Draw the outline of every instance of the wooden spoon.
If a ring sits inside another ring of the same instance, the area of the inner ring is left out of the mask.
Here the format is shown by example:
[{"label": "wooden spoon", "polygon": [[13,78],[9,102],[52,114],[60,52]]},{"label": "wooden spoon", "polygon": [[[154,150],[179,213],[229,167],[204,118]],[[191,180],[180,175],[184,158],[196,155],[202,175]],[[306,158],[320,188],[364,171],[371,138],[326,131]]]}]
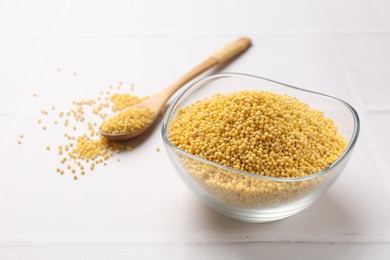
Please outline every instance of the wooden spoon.
[{"label": "wooden spoon", "polygon": [[100,134],[113,141],[121,141],[131,139],[145,132],[153,123],[169,98],[180,88],[194,78],[209,69],[217,65],[219,65],[237,56],[242,53],[251,46],[251,39],[244,37],[242,37],[230,43],[195,67],[169,86],[134,106],[127,108],[130,109],[133,107],[145,107],[154,112],[154,118],[148,123],[141,128],[133,132],[129,132],[116,134],[112,134],[103,132],[100,126],[99,130]]}]

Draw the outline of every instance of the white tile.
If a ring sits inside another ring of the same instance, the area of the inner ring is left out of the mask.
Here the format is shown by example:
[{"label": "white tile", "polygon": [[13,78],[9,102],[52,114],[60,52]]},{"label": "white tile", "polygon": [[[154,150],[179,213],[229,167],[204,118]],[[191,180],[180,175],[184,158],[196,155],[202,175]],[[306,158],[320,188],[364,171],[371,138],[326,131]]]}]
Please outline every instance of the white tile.
[{"label": "white tile", "polygon": [[[87,170],[85,176],[79,176],[78,180],[74,181],[71,174],[60,175],[55,169],[67,167],[60,163],[62,156],[58,155],[57,146],[66,144],[64,136],[64,127],[49,125],[47,130],[43,132],[34,115],[22,115],[14,126],[17,130],[8,137],[8,142],[0,158],[0,175],[3,180],[0,184],[1,195],[0,200],[2,220],[0,224],[0,242],[23,242],[27,241],[63,243],[67,241],[78,243],[123,243],[144,241],[149,242],[172,241],[176,234],[177,180],[171,165],[163,152],[157,152],[156,147],[161,145],[159,128],[154,129],[146,140],[132,151],[122,153],[107,161],[107,166],[97,165],[92,172]],[[20,133],[24,134],[23,145],[16,144]],[[47,151],[45,146],[50,146],[51,150]]]},{"label": "white tile", "polygon": [[[378,112],[376,113],[366,113],[365,115],[368,121],[367,123],[369,128],[370,128],[371,138],[370,140],[373,142],[373,146],[376,151],[376,156],[379,157],[380,161],[383,162],[386,168],[390,170],[390,153],[389,149],[390,145],[390,140],[389,136],[390,128],[390,112]],[[390,184],[390,177],[387,170],[384,175],[388,178]]]},{"label": "white tile", "polygon": [[[226,72],[234,72],[251,74],[271,79],[298,87],[331,95],[342,99],[354,105],[356,103],[351,94],[339,65],[338,61],[331,44],[326,36],[318,35],[246,35],[252,39],[254,45],[245,53],[223,69]],[[187,58],[192,64],[200,60],[201,58],[213,53],[230,41],[234,40],[238,36],[223,36],[217,37],[195,36],[191,37],[188,44],[190,53]]]},{"label": "white tile", "polygon": [[373,31],[380,31],[386,29],[385,25],[382,21],[378,16],[374,7],[371,1],[363,0],[319,0],[318,7],[328,25],[330,31],[337,32],[350,32]]},{"label": "white tile", "polygon": [[175,257],[174,247],[171,245],[148,244],[112,245],[114,244],[108,245],[103,244],[95,245],[69,245],[64,244],[60,245],[41,245],[37,246],[27,245],[17,245],[19,246],[11,245],[10,246],[4,245],[0,245],[0,254],[2,258],[11,260],[18,259],[43,260],[58,259],[66,259],[83,260],[92,259],[96,260],[117,259],[119,260],[124,259],[174,259]]},{"label": "white tile", "polygon": [[372,0],[371,2],[373,5],[377,13],[387,29],[388,30],[390,30],[390,15],[389,17],[390,9],[390,1],[386,0]]},{"label": "white tile", "polygon": [[49,33],[54,30],[64,5],[68,1],[64,0],[59,1],[41,0],[36,1],[20,0],[16,0],[14,1],[0,2],[0,33],[24,33],[28,34],[35,33]]},{"label": "white tile", "polygon": [[390,258],[390,247],[386,244],[326,244],[282,243],[251,243],[245,244],[211,244],[185,245],[182,254],[184,259],[211,259],[215,260],[244,259],[298,259],[312,259],[315,255],[315,259],[322,260],[335,259],[372,259],[372,258],[384,260]]},{"label": "white tile", "polygon": [[109,90],[109,84],[116,88],[119,82],[123,82],[122,91],[130,93],[131,83],[135,83],[135,94],[141,96],[151,95],[170,84],[187,70],[183,68],[185,48],[180,37],[156,36],[139,37],[135,36],[118,36],[114,37],[94,36],[78,37],[58,37],[53,40],[51,48],[34,82],[31,90],[37,93],[38,99],[31,98],[26,109],[30,111],[39,111],[55,104],[59,109],[63,108],[73,100],[96,98],[101,90]]},{"label": "white tile", "polygon": [[294,216],[280,221],[261,224],[244,223],[233,220],[216,213],[202,204],[194,195],[187,193],[187,221],[186,230],[182,233],[191,241],[205,240],[210,241],[288,241],[346,242],[379,241],[390,239],[386,235],[390,230],[390,224],[388,220],[390,216],[390,206],[388,194],[382,176],[379,172],[369,148],[364,138],[360,138],[349,163],[343,173],[326,195],[310,207]]},{"label": "white tile", "polygon": [[73,1],[65,20],[59,31],[69,33],[79,32],[94,33],[98,32],[111,33],[121,32],[138,33],[155,32],[153,33],[185,31],[186,27],[186,18],[187,16],[186,1],[173,0],[163,1],[125,1],[117,0],[108,2],[104,1],[96,1],[90,0],[88,1]]},{"label": "white tile", "polygon": [[347,76],[351,79],[353,86],[357,92],[359,98],[368,109],[373,109],[386,107],[389,108],[390,87],[388,87],[390,83],[390,79],[388,76],[390,73],[390,36],[386,35],[345,35],[343,36],[337,36],[336,39],[346,70]]},{"label": "white tile", "polygon": [[1,93],[0,98],[0,110],[15,110],[19,104],[23,92],[31,79],[31,77],[38,62],[42,55],[47,39],[43,37],[25,36],[17,36],[13,37],[9,36],[0,36],[0,71],[2,72],[0,75],[0,89]]},{"label": "white tile", "polygon": [[[4,113],[0,113],[0,146],[2,146],[4,142],[5,136],[5,135],[8,131],[12,123],[14,118],[14,114],[12,113],[2,112]],[[16,141],[17,143],[17,140]]]},{"label": "white tile", "polygon": [[314,7],[310,1],[303,0],[295,1],[282,0],[274,1],[234,0],[225,1],[221,0],[215,1],[209,1],[205,0],[197,1],[192,0],[191,3],[191,29],[197,32],[224,33],[268,32],[268,33],[281,32],[295,32],[318,31],[323,29],[321,22],[316,13]]}]

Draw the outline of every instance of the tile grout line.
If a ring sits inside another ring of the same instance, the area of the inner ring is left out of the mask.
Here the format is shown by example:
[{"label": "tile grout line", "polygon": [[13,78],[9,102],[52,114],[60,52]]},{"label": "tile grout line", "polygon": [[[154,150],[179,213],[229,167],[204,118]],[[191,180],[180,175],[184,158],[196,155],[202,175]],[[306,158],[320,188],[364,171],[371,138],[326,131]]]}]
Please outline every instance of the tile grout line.
[{"label": "tile grout line", "polygon": [[[372,110],[366,106],[356,90],[355,85],[353,81],[349,75],[348,71],[346,67],[344,59],[340,49],[336,41],[334,33],[327,30],[326,37],[327,37],[336,56],[338,64],[343,76],[346,81],[348,88],[352,94],[353,98],[358,104],[362,111],[359,115],[360,119],[360,122],[369,122],[366,118],[366,114]],[[373,156],[374,161],[379,170],[379,173],[383,180],[384,181],[387,195],[390,199],[390,180],[386,177],[386,173],[387,167],[386,163],[376,156]],[[364,133],[365,139],[366,137],[368,147],[372,154],[374,154],[374,151],[378,150],[375,140],[372,139],[373,133],[372,129],[368,124],[365,129],[368,130]],[[327,25],[327,20],[324,16],[317,4],[316,3],[316,8],[321,20]],[[360,131],[360,135],[363,135],[362,131]],[[385,112],[388,108],[384,108]],[[362,130],[362,127],[359,128]],[[382,109],[378,110],[381,111]]]},{"label": "tile grout line", "polygon": [[34,69],[33,69],[28,82],[25,87],[17,108],[14,112],[14,117],[11,122],[6,132],[2,141],[0,141],[0,158],[5,154],[7,148],[11,141],[17,141],[12,139],[15,128],[18,124],[21,119],[22,112],[27,102],[26,101],[31,97],[31,93],[30,93],[34,83],[36,82],[36,79],[43,66],[43,63],[48,53],[51,48],[53,40],[54,39],[59,28],[62,24],[65,17],[69,9],[69,2],[72,0],[67,0],[62,6],[59,16],[52,32],[48,37],[35,64]]},{"label": "tile grout line", "polygon": [[[90,32],[87,31],[83,32],[57,32],[55,37],[86,37],[103,36],[126,36],[137,37],[141,36],[146,37],[183,36],[188,36],[189,32],[177,31],[148,31],[144,32],[138,31],[102,31]],[[322,30],[315,30],[311,31],[281,31],[277,32],[273,31],[233,31],[226,32],[208,31],[191,32],[190,34],[194,36],[226,36],[247,35],[245,34],[256,36],[273,36],[318,35],[325,35],[330,33]],[[369,36],[374,35],[390,35],[390,30],[378,30],[376,31],[333,31],[332,34],[337,35],[365,35]],[[48,32],[25,32],[5,33],[0,32],[0,38],[3,37],[49,37],[53,34]]]},{"label": "tile grout line", "polygon": [[[305,243],[314,244],[337,243],[364,244],[370,243],[373,244],[390,244],[390,235],[385,233],[376,234],[370,233],[344,233],[331,233],[327,234],[319,233],[301,233],[298,237],[296,233],[267,235],[249,239],[244,239],[240,237],[234,237],[234,236],[225,238],[219,237],[217,238],[213,235],[198,235],[187,239],[181,243],[181,247],[178,248],[181,252],[183,248],[182,246],[188,244],[227,244],[260,243]],[[173,245],[176,241],[176,237],[171,237],[167,238],[164,234],[159,237],[152,239],[148,236],[117,239],[112,239],[112,237],[106,237],[103,239],[99,239],[91,240],[90,237],[74,239],[65,239],[61,237],[51,237],[38,239],[34,238],[30,240],[26,239],[20,240],[0,239],[0,246],[42,246],[65,245]]]}]

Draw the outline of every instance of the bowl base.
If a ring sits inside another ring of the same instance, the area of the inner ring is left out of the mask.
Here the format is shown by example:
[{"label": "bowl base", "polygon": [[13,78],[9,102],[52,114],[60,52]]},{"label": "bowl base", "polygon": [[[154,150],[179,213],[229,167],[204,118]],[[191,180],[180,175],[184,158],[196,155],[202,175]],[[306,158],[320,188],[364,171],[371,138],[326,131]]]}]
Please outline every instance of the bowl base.
[{"label": "bowl base", "polygon": [[284,219],[294,215],[305,209],[314,203],[314,201],[308,201],[310,202],[296,204],[293,206],[278,207],[277,209],[245,209],[234,207],[226,207],[226,205],[221,205],[217,202],[207,201],[203,200],[205,203],[207,205],[214,210],[219,213],[226,216],[240,221],[252,223],[264,223],[271,222]]}]

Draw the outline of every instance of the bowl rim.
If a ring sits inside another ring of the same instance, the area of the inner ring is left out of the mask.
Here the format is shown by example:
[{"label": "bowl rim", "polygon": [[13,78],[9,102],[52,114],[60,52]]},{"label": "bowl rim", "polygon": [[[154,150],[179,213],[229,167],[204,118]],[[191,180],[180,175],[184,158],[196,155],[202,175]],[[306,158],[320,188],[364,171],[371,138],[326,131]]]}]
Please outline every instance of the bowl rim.
[{"label": "bowl rim", "polygon": [[[263,77],[248,74],[227,72],[223,73],[219,73],[204,77],[192,83],[188,84],[177,96],[172,102],[166,112],[163,119],[161,131],[162,137],[165,144],[166,145],[175,151],[186,156],[201,162],[239,174],[270,181],[285,182],[289,182],[306,181],[320,177],[330,172],[343,162],[343,161],[349,157],[357,141],[360,130],[360,120],[357,111],[348,103],[338,98],[325,94],[293,86]],[[172,115],[172,113],[177,104],[188,91],[204,83],[204,82],[224,77],[232,77],[251,78],[264,80],[281,85],[285,87],[311,93],[312,94],[319,95],[336,100],[348,108],[352,115],[354,122],[354,127],[351,139],[350,140],[342,154],[330,165],[321,171],[302,177],[285,178],[277,177],[265,176],[240,170],[213,162],[199,157],[182,150],[171,143],[168,137],[167,131],[168,129],[168,122]]]}]

